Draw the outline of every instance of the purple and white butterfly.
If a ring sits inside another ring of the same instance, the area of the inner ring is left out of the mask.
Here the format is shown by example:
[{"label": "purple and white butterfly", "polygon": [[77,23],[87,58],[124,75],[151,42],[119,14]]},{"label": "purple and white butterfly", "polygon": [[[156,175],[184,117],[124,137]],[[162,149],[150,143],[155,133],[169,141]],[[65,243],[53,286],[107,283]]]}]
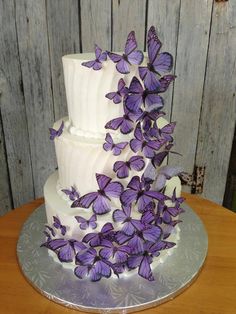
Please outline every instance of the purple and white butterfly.
[{"label": "purple and white butterfly", "polygon": [[79,194],[76,189],[72,186],[71,185],[71,189],[62,189],[61,191],[67,195],[71,201],[73,201],[79,198]]},{"label": "purple and white butterfly", "polygon": [[126,107],[124,104],[124,113],[123,117],[120,117],[113,119],[106,123],[105,128],[108,129],[117,130],[119,127],[122,134],[127,134],[131,132],[133,130],[134,126],[134,122],[137,121],[142,114],[142,110],[141,109],[139,110],[135,113],[130,112]]},{"label": "purple and white butterfly", "polygon": [[143,54],[140,50],[136,50],[137,46],[137,44],[134,31],[131,31],[128,35],[127,40],[125,46],[124,54],[120,55],[115,53],[109,52],[108,53],[109,58],[115,63],[116,63],[116,67],[117,71],[123,74],[131,73],[130,72],[130,65],[139,65],[142,63],[143,59]]},{"label": "purple and white butterfly", "polygon": [[121,78],[118,83],[118,90],[115,92],[111,92],[106,94],[105,97],[111,100],[116,104],[120,103],[122,100],[122,98],[128,94],[128,87],[127,89],[125,81]]},{"label": "purple and white butterfly", "polygon": [[64,236],[66,233],[66,226],[62,225],[59,218],[54,216],[53,217],[54,222],[53,225],[55,228],[60,230],[62,235]]},{"label": "purple and white butterfly", "polygon": [[97,219],[96,214],[94,214],[87,220],[84,218],[80,216],[75,216],[75,218],[80,225],[80,229],[85,230],[89,228],[94,229],[97,227],[97,222],[96,224]]},{"label": "purple and white butterfly", "polygon": [[64,128],[64,121],[62,121],[60,126],[58,130],[56,130],[53,128],[49,128],[50,136],[50,140],[53,140],[57,137],[61,136],[62,133]]},{"label": "purple and white butterfly", "polygon": [[155,154],[155,151],[159,150],[163,145],[164,145],[165,141],[161,139],[162,140],[150,140],[149,137],[142,133],[140,122],[136,125],[136,127],[134,133],[135,139],[132,139],[130,142],[130,147],[135,153],[139,151],[142,151],[145,157],[148,158],[153,158]]},{"label": "purple and white butterfly", "polygon": [[89,68],[93,68],[93,70],[100,70],[102,67],[102,62],[106,61],[107,59],[107,52],[102,52],[102,49],[96,45],[95,46],[95,55],[96,59],[95,60],[83,62],[82,65]]},{"label": "purple and white butterfly", "polygon": [[152,109],[159,110],[163,107],[164,103],[163,98],[159,95],[157,90],[156,89],[152,90],[147,88],[145,90],[138,78],[134,75],[130,84],[129,89],[129,93],[125,100],[125,103],[128,109],[133,112],[137,112],[141,107],[143,103],[145,107],[147,105],[149,109],[150,108]]},{"label": "purple and white butterfly", "polygon": [[128,145],[128,142],[122,142],[115,144],[109,132],[108,134],[107,132],[105,140],[107,142],[103,144],[103,147],[105,151],[112,151],[113,153],[113,155],[117,156],[121,154],[122,150]]},{"label": "purple and white butterfly", "polygon": [[96,173],[96,178],[99,188],[97,192],[93,192],[86,194],[73,202],[71,206],[72,207],[77,207],[88,208],[93,204],[92,208],[95,213],[100,215],[106,213],[110,211],[110,205],[111,197],[118,198],[119,198],[121,194],[123,191],[123,187],[121,183],[117,182],[111,182],[111,178],[110,178],[105,175]]},{"label": "purple and white butterfly", "polygon": [[145,86],[148,86],[153,89],[159,84],[159,80],[157,76],[157,73],[160,77],[162,73],[167,73],[172,70],[173,64],[173,58],[171,54],[167,52],[164,52],[159,54],[160,49],[162,45],[156,33],[155,27],[151,26],[148,32],[147,41],[148,55],[149,61],[147,65],[147,67],[139,67],[139,74],[144,83]]},{"label": "purple and white butterfly", "polygon": [[144,161],[142,156],[133,156],[127,161],[119,161],[115,162],[113,167],[113,171],[117,173],[117,177],[120,178],[125,178],[129,176],[129,172],[131,169],[137,171],[142,171],[145,166],[145,161]]}]

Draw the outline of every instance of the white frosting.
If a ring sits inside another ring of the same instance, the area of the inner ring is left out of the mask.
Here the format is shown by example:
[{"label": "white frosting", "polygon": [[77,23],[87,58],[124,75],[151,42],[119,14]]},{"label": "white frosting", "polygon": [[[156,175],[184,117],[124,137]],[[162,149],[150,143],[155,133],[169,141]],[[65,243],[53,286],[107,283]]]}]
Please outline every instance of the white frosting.
[{"label": "white frosting", "polygon": [[104,127],[109,120],[119,117],[123,115],[123,107],[122,103],[118,104],[114,104],[112,101],[105,97],[106,93],[117,91],[118,82],[120,78],[123,78],[128,86],[134,75],[138,76],[138,66],[131,66],[131,72],[127,75],[122,74],[117,71],[114,63],[109,59],[102,63],[102,69],[97,71],[94,70],[81,65],[82,62],[94,60],[94,53],[89,53],[87,54],[79,54],[67,55],[62,58],[63,63],[65,87],[66,91],[69,119],[72,125],[80,130],[96,133],[105,133],[106,131]]}]

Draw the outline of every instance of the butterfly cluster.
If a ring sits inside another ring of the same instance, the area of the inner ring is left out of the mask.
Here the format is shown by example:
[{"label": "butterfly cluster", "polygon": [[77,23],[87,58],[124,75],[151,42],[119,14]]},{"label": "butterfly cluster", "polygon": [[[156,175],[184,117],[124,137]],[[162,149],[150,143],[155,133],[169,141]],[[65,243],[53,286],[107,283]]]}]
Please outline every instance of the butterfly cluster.
[{"label": "butterfly cluster", "polygon": [[[97,190],[81,196],[73,187],[62,190],[72,202],[71,208],[83,208],[92,215],[86,219],[82,213],[75,217],[79,229],[86,231],[84,237],[79,241],[65,238],[67,228],[61,224],[59,217],[54,217],[53,227],[46,226],[45,234],[47,238],[43,246],[54,251],[62,262],[75,262],[76,266],[74,272],[78,278],[84,278],[88,276],[92,281],[99,281],[102,277],[109,278],[113,272],[118,276],[123,272],[128,270],[137,269],[139,275],[150,281],[154,280],[151,267],[154,258],[160,255],[161,251],[174,247],[175,243],[168,241],[171,232],[180,221],[178,217],[183,211],[181,205],[184,199],[176,196],[176,189],[171,196],[166,196],[165,191],[166,181],[181,174],[182,169],[161,165],[169,153],[177,153],[171,150],[174,144],[173,135],[176,123],[172,122],[161,126],[158,120],[166,114],[162,111],[164,104],[162,96],[176,76],[169,74],[173,66],[173,57],[167,52],[160,52],[162,45],[153,26],[149,30],[147,36],[148,57],[144,59],[143,53],[138,49],[134,31],[130,32],[122,55],[107,51],[103,52],[101,48],[95,45],[95,60],[83,62],[82,65],[97,71],[102,69],[103,63],[108,57],[114,63],[118,72],[125,75],[117,82],[117,89],[103,95],[112,102],[114,106],[121,106],[124,114],[107,122],[104,129],[115,131],[119,131],[125,140],[116,142],[110,133],[106,133],[103,149],[107,152],[117,157],[112,169],[118,180],[114,180],[106,175],[96,173]],[[98,217],[112,212],[112,222],[108,222],[98,229]],[[138,74],[132,78],[127,87],[125,77],[135,65]],[[123,153],[129,147],[133,154],[124,161]],[[114,208],[114,199],[118,200],[119,208]],[[62,130],[58,130],[55,136],[59,136]]]}]

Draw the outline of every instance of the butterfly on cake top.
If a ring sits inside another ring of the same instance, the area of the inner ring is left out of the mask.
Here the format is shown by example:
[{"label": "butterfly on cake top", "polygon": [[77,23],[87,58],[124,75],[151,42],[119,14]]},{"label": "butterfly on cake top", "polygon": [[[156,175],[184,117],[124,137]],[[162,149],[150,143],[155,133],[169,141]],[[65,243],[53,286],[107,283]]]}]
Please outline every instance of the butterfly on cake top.
[{"label": "butterfly on cake top", "polygon": [[[104,139],[103,150],[118,157],[128,145],[133,154],[128,160],[119,160],[115,162],[112,169],[117,177],[114,181],[105,174],[95,173],[98,189],[81,196],[74,186],[62,190],[71,202],[71,208],[78,208],[78,213],[75,217],[78,223],[78,229],[89,230],[82,239],[69,239],[65,237],[68,228],[57,217],[53,217],[54,221],[53,226],[46,226],[45,234],[47,240],[41,245],[55,252],[61,262],[75,263],[74,272],[77,277],[82,279],[88,277],[93,281],[97,281],[104,277],[109,278],[113,273],[119,277],[122,273],[135,269],[140,276],[150,281],[155,280],[151,265],[158,257],[162,251],[172,249],[176,243],[167,240],[172,231],[180,221],[178,217],[183,211],[181,205],[184,199],[176,195],[175,188],[171,196],[166,194],[166,181],[181,174],[180,167],[161,166],[169,153],[177,153],[171,150],[175,142],[172,137],[176,123],[172,122],[160,128],[158,122],[165,114],[162,110],[164,103],[162,96],[176,76],[169,74],[173,65],[173,57],[167,52],[159,52],[162,45],[153,26],[148,30],[147,41],[148,57],[144,58],[143,53],[138,49],[134,31],[129,33],[125,46],[123,54],[104,51],[95,45],[95,60],[85,62],[81,65],[99,72],[103,70],[103,64],[108,58],[113,61],[117,71],[124,75],[118,82],[117,90],[108,92],[104,97],[108,98],[113,106],[122,106],[124,115],[106,122],[105,129],[120,132],[127,140],[116,143],[108,131]],[[99,232],[97,229],[97,221],[100,216],[112,211],[112,221],[104,223]],[[135,66],[139,75],[134,76],[126,87],[125,76]],[[63,121],[58,130],[50,129],[50,139],[61,136],[64,125]],[[92,214],[88,220],[82,216],[80,208],[85,208]],[[125,182],[131,173],[135,173],[127,183]],[[113,204],[118,204],[115,209]]]}]

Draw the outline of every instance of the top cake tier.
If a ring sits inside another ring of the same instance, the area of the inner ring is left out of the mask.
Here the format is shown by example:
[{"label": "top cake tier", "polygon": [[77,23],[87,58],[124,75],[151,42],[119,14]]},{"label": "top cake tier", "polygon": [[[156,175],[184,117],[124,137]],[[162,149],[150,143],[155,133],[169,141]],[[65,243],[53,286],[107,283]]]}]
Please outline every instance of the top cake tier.
[{"label": "top cake tier", "polygon": [[127,86],[134,75],[138,76],[138,66],[131,66],[131,72],[125,75],[120,73],[116,70],[115,64],[110,60],[104,61],[102,64],[102,69],[98,71],[82,66],[82,62],[88,61],[94,59],[94,53],[84,53],[82,54],[77,54],[67,55],[62,58],[63,64],[65,84],[69,119],[71,125],[80,130],[89,134],[103,137],[106,132],[105,125],[109,120],[119,117],[123,115],[123,109],[122,104],[115,104],[104,96],[110,92],[117,91],[118,82],[120,78],[124,78]]}]

